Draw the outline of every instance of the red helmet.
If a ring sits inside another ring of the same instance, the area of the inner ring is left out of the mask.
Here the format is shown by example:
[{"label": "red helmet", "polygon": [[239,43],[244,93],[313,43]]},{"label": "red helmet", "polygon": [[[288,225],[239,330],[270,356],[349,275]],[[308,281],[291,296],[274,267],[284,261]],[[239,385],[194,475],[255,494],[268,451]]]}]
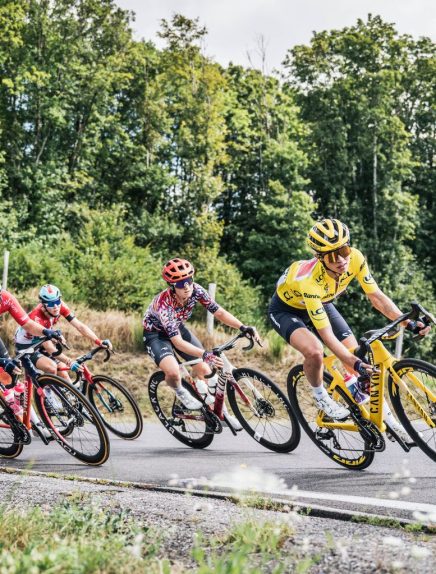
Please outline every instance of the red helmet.
[{"label": "red helmet", "polygon": [[193,265],[188,261],[184,259],[179,258],[175,258],[168,261],[164,266],[162,272],[162,276],[165,281],[172,284],[182,280],[193,276],[195,271]]}]

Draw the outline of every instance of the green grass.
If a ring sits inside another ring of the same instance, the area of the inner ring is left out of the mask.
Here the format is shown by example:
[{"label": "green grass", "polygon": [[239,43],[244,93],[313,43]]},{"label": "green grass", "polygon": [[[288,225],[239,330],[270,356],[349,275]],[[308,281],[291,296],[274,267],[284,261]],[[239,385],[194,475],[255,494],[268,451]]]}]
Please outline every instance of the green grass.
[{"label": "green grass", "polygon": [[99,573],[110,574],[129,574],[133,572],[147,571],[151,574],[168,570],[167,565],[156,557],[159,549],[158,536],[148,528],[137,523],[125,512],[113,509],[109,512],[89,503],[84,503],[81,496],[48,509],[37,508],[19,511],[4,506],[0,508],[0,562],[2,572],[13,573],[87,574]]},{"label": "green grass", "polygon": [[[211,543],[212,548],[207,550],[204,546],[204,541],[200,536],[196,539],[193,555],[198,567],[193,571],[197,574],[261,574],[267,571],[273,574],[280,574],[294,570],[289,570],[290,564],[289,559],[293,561],[296,572],[306,572],[306,564],[297,559],[297,566],[295,566],[295,557],[288,551],[284,553],[284,545],[293,539],[294,530],[292,526],[285,522],[261,522],[250,520],[236,526],[227,534]],[[313,561],[309,560],[307,565],[311,565]]]},{"label": "green grass", "polygon": [[266,340],[268,341],[268,347],[269,351],[268,358],[271,362],[274,362],[281,359],[284,353],[286,347],[286,343],[282,337],[274,330],[269,330],[266,336]]}]

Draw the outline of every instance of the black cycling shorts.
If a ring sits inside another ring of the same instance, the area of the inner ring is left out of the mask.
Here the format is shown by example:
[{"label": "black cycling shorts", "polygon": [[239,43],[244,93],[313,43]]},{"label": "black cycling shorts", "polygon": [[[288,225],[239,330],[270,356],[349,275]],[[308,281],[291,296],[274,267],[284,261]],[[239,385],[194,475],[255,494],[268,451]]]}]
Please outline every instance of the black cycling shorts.
[{"label": "black cycling shorts", "polygon": [[[312,322],[306,309],[299,309],[291,307],[283,302],[276,293],[269,304],[268,316],[273,327],[288,343],[291,335],[297,328],[307,328],[318,336],[318,334]],[[352,330],[337,309],[333,303],[330,302],[323,305],[331,325],[334,334],[340,342],[352,335]]]},{"label": "black cycling shorts", "polygon": [[[148,331],[144,330],[144,335],[143,337],[145,350],[155,362],[158,367],[163,358],[171,355],[176,357],[175,353],[187,361],[199,358],[187,354],[178,350],[173,346],[169,337],[164,333],[156,331]],[[184,340],[201,349],[204,349],[201,343],[194,334],[193,334],[182,324],[179,329],[181,335]]]},{"label": "black cycling shorts", "polygon": [[[54,361],[55,363],[59,363],[61,361],[56,360],[47,352],[42,348],[39,349],[32,354],[28,355],[32,363],[35,365],[39,359],[43,357],[47,357]],[[15,346],[16,351],[18,352],[27,348],[32,347],[32,344],[24,344],[16,343]]]}]

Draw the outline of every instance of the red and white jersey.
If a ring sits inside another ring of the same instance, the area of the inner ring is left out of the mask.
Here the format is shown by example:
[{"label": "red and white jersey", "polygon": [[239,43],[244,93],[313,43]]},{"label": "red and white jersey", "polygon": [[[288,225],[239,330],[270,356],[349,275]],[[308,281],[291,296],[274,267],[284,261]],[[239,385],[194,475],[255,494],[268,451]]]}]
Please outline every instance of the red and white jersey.
[{"label": "red and white jersey", "polygon": [[1,289],[0,292],[0,314],[4,313],[9,312],[16,322],[23,326],[29,319],[29,316],[24,310],[17,300],[12,294],[5,290]]},{"label": "red and white jersey", "polygon": [[[40,302],[29,314],[30,319],[32,319],[37,323],[44,327],[52,330],[61,317],[65,317],[69,321],[73,320],[75,316],[74,314],[64,302],[62,301],[59,314],[57,317],[49,316],[44,311],[43,305]],[[35,336],[28,332],[21,326],[15,333],[15,343],[21,345],[29,345],[34,344],[39,341],[42,337]]]}]

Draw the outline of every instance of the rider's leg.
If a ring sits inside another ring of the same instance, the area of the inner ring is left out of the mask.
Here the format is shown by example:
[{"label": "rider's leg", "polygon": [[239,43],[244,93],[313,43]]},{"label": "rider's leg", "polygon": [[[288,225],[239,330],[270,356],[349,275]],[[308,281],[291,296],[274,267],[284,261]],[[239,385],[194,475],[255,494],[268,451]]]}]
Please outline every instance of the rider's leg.
[{"label": "rider's leg", "polygon": [[185,407],[191,410],[196,410],[201,408],[202,404],[194,397],[182,386],[179,366],[174,356],[175,355],[169,355],[160,360],[159,367],[164,373],[167,384],[174,389],[177,396]]},{"label": "rider's leg", "polygon": [[43,355],[39,355],[39,356],[35,362],[35,366],[40,370],[46,373],[56,375],[57,373],[57,365],[55,361],[48,357]]}]

